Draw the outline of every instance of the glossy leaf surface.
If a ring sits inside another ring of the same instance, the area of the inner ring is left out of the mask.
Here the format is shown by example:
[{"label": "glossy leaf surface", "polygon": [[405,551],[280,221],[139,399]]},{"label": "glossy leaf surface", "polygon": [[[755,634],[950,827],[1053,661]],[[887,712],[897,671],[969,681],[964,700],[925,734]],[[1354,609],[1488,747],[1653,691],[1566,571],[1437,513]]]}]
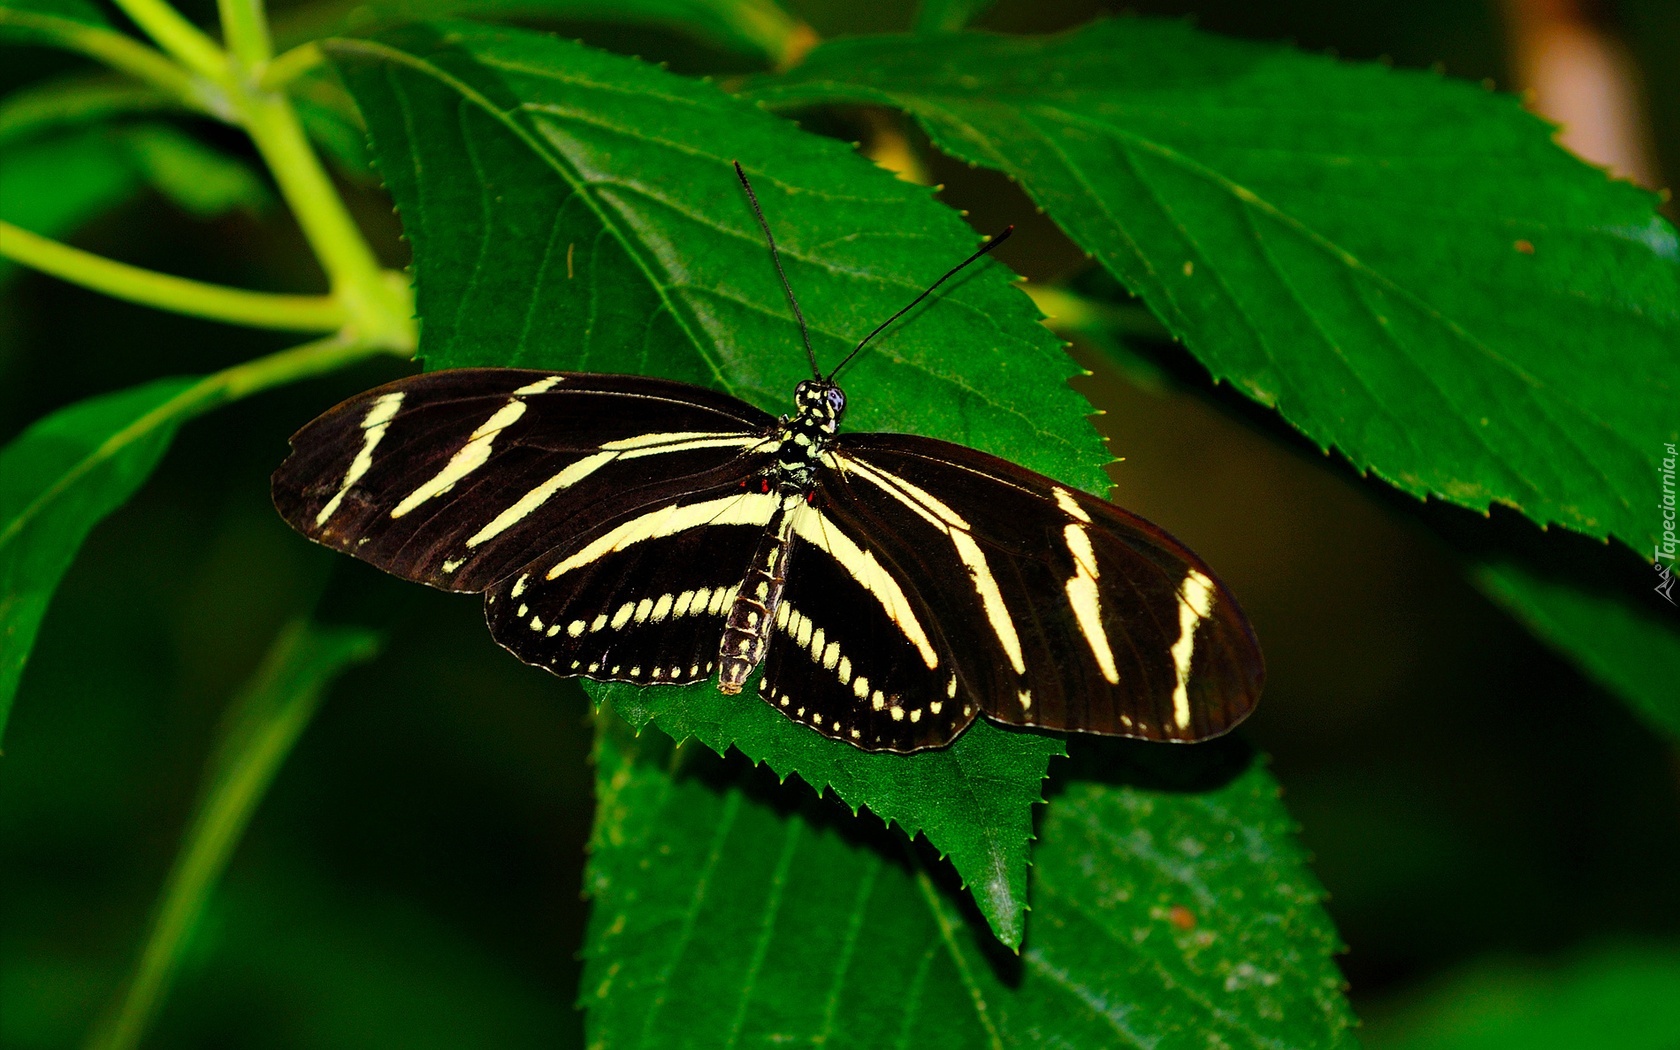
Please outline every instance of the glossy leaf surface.
[{"label": "glossy leaf surface", "polygon": [[786,108],[838,102],[892,105],[913,114],[944,152],[1009,173],[1080,243],[1144,300],[1214,375],[1278,411],[1310,438],[1405,491],[1478,509],[1505,502],[1535,519],[1648,549],[1656,520],[1648,509],[1661,443],[1676,440],[1674,347],[1680,346],[1680,241],[1649,193],[1609,179],[1553,144],[1550,129],[1511,98],[1447,79],[1214,37],[1177,22],[1124,18],[1049,37],[870,37],[826,43],[790,73],[755,80],[749,96]]},{"label": "glossy leaf surface", "polygon": [[1326,957],[1335,944],[1270,779],[1257,762],[1231,747],[1204,752],[1200,771],[1183,783],[1184,762],[1167,778],[1147,744],[1101,748],[1102,781],[1075,777],[1052,799],[1035,852],[1032,922],[1020,956],[1000,952],[965,919],[963,903],[901,836],[858,827],[811,803],[790,807],[772,780],[689,749],[673,759],[668,742],[610,722],[597,734],[598,811],[586,888],[594,899],[582,996],[593,1046],[1086,1047],[1326,1047],[1351,1045],[1338,975]]}]

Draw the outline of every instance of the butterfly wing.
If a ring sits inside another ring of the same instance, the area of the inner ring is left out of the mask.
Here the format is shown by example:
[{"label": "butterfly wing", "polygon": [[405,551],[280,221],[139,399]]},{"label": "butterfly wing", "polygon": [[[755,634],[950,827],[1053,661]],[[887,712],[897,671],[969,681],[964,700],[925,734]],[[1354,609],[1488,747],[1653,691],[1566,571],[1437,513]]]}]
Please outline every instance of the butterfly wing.
[{"label": "butterfly wing", "polygon": [[[940,673],[916,676],[901,701],[907,711],[924,708],[939,734],[924,733],[929,743],[944,743],[965,725],[960,713],[974,708],[1004,723],[1183,742],[1218,736],[1245,718],[1258,699],[1265,673],[1257,641],[1233,597],[1199,558],[1160,529],[1110,504],[995,457],[949,443],[906,435],[864,434],[838,439],[814,509],[824,525],[897,581],[919,626],[937,624]],[[886,615],[864,631],[879,648],[881,635],[898,635],[889,651],[915,650],[914,630]],[[870,566],[844,552],[826,560],[853,578]],[[795,556],[794,580],[800,580],[814,558],[801,551]],[[931,704],[957,700],[935,717]]]},{"label": "butterfly wing", "polygon": [[415,375],[351,398],[304,427],[291,440],[293,451],[273,477],[273,502],[286,520],[305,535],[397,575],[448,590],[481,591],[529,562],[534,554],[569,542],[634,511],[713,483],[715,471],[739,479],[755,470],[759,445],[776,420],[739,400],[690,385],[641,377],[499,369],[460,369]]},{"label": "butterfly wing", "polygon": [[975,690],[959,691],[958,670],[946,635],[964,625],[947,623],[924,597],[932,589],[926,573],[942,567],[924,560],[913,538],[906,542],[884,535],[893,526],[876,516],[867,504],[825,482],[811,501],[796,508],[785,569],[787,580],[759,682],[760,696],[794,720],[866,750],[907,752],[949,743],[976,717]]},{"label": "butterfly wing", "polygon": [[519,659],[563,675],[648,684],[682,684],[708,679],[716,672],[721,637],[735,595],[781,497],[742,486],[738,468],[725,467],[690,482],[693,487],[680,495],[643,502],[610,522],[579,535],[495,584],[486,593],[486,615],[493,637]]}]

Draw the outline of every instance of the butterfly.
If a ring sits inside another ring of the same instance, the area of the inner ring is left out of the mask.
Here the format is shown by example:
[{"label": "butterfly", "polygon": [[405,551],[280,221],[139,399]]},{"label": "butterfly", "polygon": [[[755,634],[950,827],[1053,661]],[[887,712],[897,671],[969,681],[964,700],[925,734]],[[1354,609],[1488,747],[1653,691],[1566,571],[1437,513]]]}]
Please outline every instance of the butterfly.
[{"label": "butterfly", "polygon": [[1255,707],[1265,675],[1259,644],[1235,600],[1201,559],[1158,527],[1104,500],[978,450],[921,436],[840,431],[847,398],[833,377],[878,333],[1010,234],[1006,229],[869,334],[826,376],[819,368],[767,221],[744,171],[736,167],[805,340],[813,375],[795,387],[793,413],[776,417],[734,397],[680,382],[637,376],[485,368],[436,371],[396,381],[344,401],[298,431],[272,485],[276,509],[304,536],[407,579],[451,591],[482,592],[492,637],[521,660],[561,675],[652,685],[715,681],[723,694],[741,694],[758,671],[758,697],[795,722],[868,751],[910,752],[949,744],[981,714],[999,723],[1177,742],[1200,741],[1229,731]]}]

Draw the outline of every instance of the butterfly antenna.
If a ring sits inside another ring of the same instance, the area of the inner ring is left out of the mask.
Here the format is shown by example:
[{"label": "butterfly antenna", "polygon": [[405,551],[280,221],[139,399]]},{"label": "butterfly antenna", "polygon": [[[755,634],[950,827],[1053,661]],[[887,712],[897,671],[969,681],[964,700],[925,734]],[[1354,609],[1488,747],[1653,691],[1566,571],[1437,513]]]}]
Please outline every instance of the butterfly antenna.
[{"label": "butterfly antenna", "polygon": [[735,171],[745,191],[771,251],[775,267],[799,327],[803,343],[815,378],[821,379],[822,375],[816,361],[809,337],[807,325],[785,273],[774,238],[755,193],[745,172],[737,160],[734,164]]},{"label": "butterfly antenna", "polygon": [[946,273],[908,304],[879,325],[859,342],[849,354],[828,374],[829,381],[878,334],[921,302],[935,290],[956,274],[994,249],[1012,234],[1014,226],[1010,225],[987,241],[969,257]]}]

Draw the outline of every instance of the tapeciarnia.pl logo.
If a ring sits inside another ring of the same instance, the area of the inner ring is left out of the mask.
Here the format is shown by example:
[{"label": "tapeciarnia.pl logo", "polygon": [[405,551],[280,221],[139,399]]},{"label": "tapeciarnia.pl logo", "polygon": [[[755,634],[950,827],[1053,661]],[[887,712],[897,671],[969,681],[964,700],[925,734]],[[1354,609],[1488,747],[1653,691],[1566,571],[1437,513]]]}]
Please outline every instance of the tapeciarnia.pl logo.
[{"label": "tapeciarnia.pl logo", "polygon": [[1676,604],[1673,591],[1675,586],[1674,563],[1680,542],[1676,535],[1676,468],[1677,458],[1676,443],[1665,443],[1665,454],[1661,461],[1662,495],[1660,509],[1662,520],[1660,540],[1654,547],[1653,567],[1657,572],[1658,582],[1654,590],[1672,604]]}]

